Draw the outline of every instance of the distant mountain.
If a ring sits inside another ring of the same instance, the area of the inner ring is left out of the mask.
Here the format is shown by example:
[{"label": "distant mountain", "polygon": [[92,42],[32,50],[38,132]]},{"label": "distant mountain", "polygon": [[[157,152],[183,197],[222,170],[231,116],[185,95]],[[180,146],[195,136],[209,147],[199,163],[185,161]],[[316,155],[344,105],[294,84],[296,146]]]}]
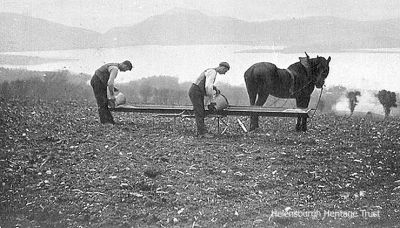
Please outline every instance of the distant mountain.
[{"label": "distant mountain", "polygon": [[336,18],[320,18],[317,28],[314,23],[309,21],[301,26],[302,28],[313,29],[314,26],[314,32],[308,33],[307,39],[297,43],[293,42],[289,43],[288,47],[283,50],[285,52],[297,52],[306,50],[313,51],[340,51],[348,49],[365,49],[388,48],[396,48],[400,47],[400,19],[396,19],[380,21],[358,21],[344,20]]},{"label": "distant mountain", "polygon": [[137,45],[148,44],[175,45],[192,44],[216,44],[239,43],[242,41],[240,32],[249,23],[232,18],[208,16],[196,10],[189,10],[176,8],[161,15],[153,16],[142,22],[132,26],[126,27],[118,27],[110,30],[104,34],[103,39],[105,45],[110,46]]},{"label": "distant mountain", "polygon": [[[161,45],[218,44],[235,44],[284,46],[283,52],[324,51],[342,51],[350,49],[389,48],[400,48],[400,19],[396,19],[377,21],[357,21],[331,17],[313,17],[285,20],[276,20],[257,22],[250,22],[228,17],[207,15],[199,11],[179,8],[175,8],[160,15],[153,16],[132,26],[118,27],[112,29],[103,34],[79,28],[70,27],[54,23],[48,21],[10,13],[0,13],[0,51],[50,50],[103,47],[116,47],[136,45],[146,45],[150,44]],[[251,52],[261,52],[264,50],[247,50]]]},{"label": "distant mountain", "polygon": [[161,15],[153,16],[142,22],[131,26],[114,28],[103,34],[103,44],[107,46],[117,46],[151,44],[170,45],[197,44],[234,44],[267,45],[286,46],[284,52],[311,51],[334,51],[347,49],[370,48],[387,48],[400,47],[400,19],[380,21],[369,21],[363,22],[330,17],[313,17],[285,20],[275,20],[259,22],[249,22],[227,17],[209,16],[196,10],[178,9],[173,9]]},{"label": "distant mountain", "polygon": [[21,51],[44,50],[70,49],[95,47],[99,46],[99,39],[102,34],[84,29],[66,26],[41,19],[34,18],[17,14],[9,13],[0,13],[0,51]]}]

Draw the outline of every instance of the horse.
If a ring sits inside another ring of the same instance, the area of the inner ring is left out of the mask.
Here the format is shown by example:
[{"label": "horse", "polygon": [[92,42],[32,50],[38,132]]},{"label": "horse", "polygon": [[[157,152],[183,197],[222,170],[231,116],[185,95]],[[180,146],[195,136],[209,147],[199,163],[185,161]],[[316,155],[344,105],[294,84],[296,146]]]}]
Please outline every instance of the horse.
[{"label": "horse", "polygon": [[[310,58],[306,52],[306,57],[299,57],[300,61],[292,64],[286,69],[280,69],[275,64],[268,62],[262,62],[256,63],[246,70],[244,77],[247,90],[250,101],[250,105],[254,106],[263,106],[270,95],[280,98],[287,98],[296,99],[296,106],[303,109],[308,107],[311,95],[315,88],[322,88],[329,73],[329,63],[331,59],[330,55],[327,60],[323,57],[319,56],[315,58]],[[307,131],[307,118],[298,117],[296,125],[296,131]],[[250,117],[250,131],[254,130],[259,127],[257,114]]]}]

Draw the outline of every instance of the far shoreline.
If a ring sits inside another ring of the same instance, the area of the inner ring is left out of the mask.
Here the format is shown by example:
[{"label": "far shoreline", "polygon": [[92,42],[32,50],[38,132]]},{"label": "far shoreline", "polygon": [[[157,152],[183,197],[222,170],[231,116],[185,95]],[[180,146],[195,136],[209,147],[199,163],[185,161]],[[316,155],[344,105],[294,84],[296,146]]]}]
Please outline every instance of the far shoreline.
[{"label": "far shoreline", "polygon": [[[330,53],[348,53],[352,52],[359,53],[371,53],[396,54],[400,53],[400,50],[388,50],[368,49],[355,49],[335,50],[307,50],[305,47],[305,52],[309,52]],[[236,54],[249,54],[268,53],[273,53],[290,54],[303,53],[304,51],[297,50],[283,49],[266,49],[261,48],[257,49],[246,49],[233,52]]]},{"label": "far shoreline", "polygon": [[16,55],[10,54],[0,54],[0,65],[10,65],[14,66],[23,65],[36,65],[49,63],[53,62],[72,61],[77,61],[77,59],[71,59],[51,58],[46,58],[35,56]]}]

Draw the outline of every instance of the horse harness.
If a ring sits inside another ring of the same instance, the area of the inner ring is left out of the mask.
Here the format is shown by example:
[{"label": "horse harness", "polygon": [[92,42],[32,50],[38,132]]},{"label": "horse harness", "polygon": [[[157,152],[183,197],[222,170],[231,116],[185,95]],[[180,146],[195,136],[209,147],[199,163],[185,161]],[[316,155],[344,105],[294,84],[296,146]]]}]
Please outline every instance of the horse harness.
[{"label": "horse harness", "polygon": [[291,96],[294,95],[294,91],[295,79],[294,75],[291,70],[287,69],[284,69],[290,74],[291,78],[291,84],[289,89],[289,93]]},{"label": "horse harness", "polygon": [[312,68],[306,60],[306,58],[300,58],[300,62],[303,67],[305,68],[307,76],[310,80],[301,88],[295,91],[294,90],[295,83],[295,79],[294,75],[292,71],[286,68],[285,70],[290,74],[292,83],[289,89],[289,92],[292,97],[294,95],[308,86],[312,83],[314,82],[312,78]]}]

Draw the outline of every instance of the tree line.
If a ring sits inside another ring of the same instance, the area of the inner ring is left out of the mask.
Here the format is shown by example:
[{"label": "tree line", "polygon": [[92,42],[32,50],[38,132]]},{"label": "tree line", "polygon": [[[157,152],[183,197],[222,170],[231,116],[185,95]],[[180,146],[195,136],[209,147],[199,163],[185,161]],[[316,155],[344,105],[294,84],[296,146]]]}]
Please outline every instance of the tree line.
[{"label": "tree line", "polygon": [[90,76],[83,74],[73,74],[68,71],[59,71],[55,72],[47,71],[37,71],[15,70],[0,68],[0,80],[2,80],[0,86],[0,94],[1,98],[6,100],[11,99],[30,99],[47,101],[58,100],[77,100],[86,99],[91,96],[91,92],[87,87],[86,82]]},{"label": "tree line", "polygon": [[[70,100],[75,100],[79,101],[84,100],[94,102],[94,97],[90,83],[91,75],[85,74],[75,74],[68,71],[29,71],[25,70],[0,68],[0,97],[3,99],[34,99],[39,101]],[[192,105],[188,96],[188,91],[192,82],[184,82],[180,83],[177,77],[161,75],[144,78],[126,83],[118,84],[115,86],[126,96],[128,104],[188,105]],[[346,96],[349,100],[349,108],[352,114],[358,102],[357,97],[362,95],[357,91],[348,92],[346,88],[342,86],[335,86],[324,89],[321,99],[319,99],[319,90],[315,90],[312,96],[310,103],[309,108],[317,108],[323,112],[330,112],[334,111],[334,107],[341,97]],[[217,86],[227,98],[230,105],[249,105],[248,95],[245,86],[236,86],[224,83],[217,84]],[[376,96],[384,107],[385,114],[389,115],[391,107],[396,107],[396,96],[393,92],[382,90]],[[280,99],[270,96],[265,106],[270,107],[280,107],[295,108],[295,101],[292,99]]]},{"label": "tree line", "polygon": [[[0,68],[0,97],[3,99],[31,99],[47,101],[60,100],[84,100],[95,101],[90,83],[91,75],[85,74],[75,74],[65,70],[61,71],[32,71],[17,69]],[[115,85],[127,98],[128,104],[149,104],[172,105],[190,105],[191,103],[187,93],[192,83],[188,82],[179,83],[179,79],[175,77],[160,75],[162,76],[154,76]],[[247,93],[243,87],[226,84],[220,84],[220,88],[228,98],[231,104],[248,104]]]}]

